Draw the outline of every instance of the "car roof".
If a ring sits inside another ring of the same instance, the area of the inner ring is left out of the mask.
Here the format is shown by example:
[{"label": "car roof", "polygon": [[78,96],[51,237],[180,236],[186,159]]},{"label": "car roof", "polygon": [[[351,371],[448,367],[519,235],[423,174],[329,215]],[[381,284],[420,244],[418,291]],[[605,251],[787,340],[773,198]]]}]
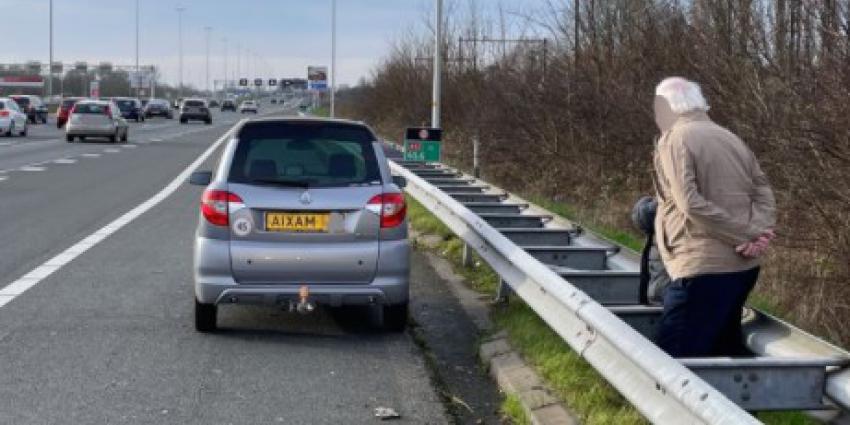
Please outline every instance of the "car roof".
[{"label": "car roof", "polygon": [[302,123],[307,122],[316,123],[343,124],[360,126],[369,128],[366,124],[361,121],[337,118],[315,117],[307,117],[293,116],[291,117],[277,117],[255,118],[246,120],[246,124],[255,123]]},{"label": "car roof", "polygon": [[103,104],[107,104],[111,102],[111,100],[91,99],[83,99],[78,102],[79,103],[84,103]]}]

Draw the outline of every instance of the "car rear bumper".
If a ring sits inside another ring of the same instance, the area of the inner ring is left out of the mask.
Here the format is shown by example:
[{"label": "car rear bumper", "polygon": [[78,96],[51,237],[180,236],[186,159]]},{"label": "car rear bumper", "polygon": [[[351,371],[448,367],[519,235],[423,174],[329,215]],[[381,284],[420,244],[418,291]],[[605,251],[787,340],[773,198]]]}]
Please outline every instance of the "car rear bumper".
[{"label": "car rear bumper", "polygon": [[332,306],[384,304],[391,305],[406,303],[409,298],[409,245],[407,240],[381,241],[381,256],[376,274],[371,282],[362,284],[299,284],[239,284],[234,280],[231,269],[229,245],[228,241],[196,236],[194,258],[194,287],[197,300],[202,303],[229,304],[287,305],[292,301],[298,301],[300,289],[307,285],[309,292],[309,300],[315,304]]},{"label": "car rear bumper", "polygon": [[65,124],[66,135],[83,136],[110,136],[116,133],[116,128],[111,126],[96,126],[74,125],[69,122]]},{"label": "car rear bumper", "polygon": [[197,114],[185,113],[181,113],[180,116],[181,119],[192,120],[203,120],[201,121],[211,120],[211,115],[205,114]]}]

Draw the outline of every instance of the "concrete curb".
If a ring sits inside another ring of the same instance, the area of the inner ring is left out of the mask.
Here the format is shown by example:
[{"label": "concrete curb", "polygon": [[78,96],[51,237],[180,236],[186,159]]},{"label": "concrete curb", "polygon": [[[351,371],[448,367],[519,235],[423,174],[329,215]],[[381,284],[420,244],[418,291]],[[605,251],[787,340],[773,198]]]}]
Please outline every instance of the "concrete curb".
[{"label": "concrete curb", "polygon": [[[491,376],[497,383],[502,392],[516,395],[532,424],[539,425],[576,425],[581,424],[552,393],[533,369],[526,364],[522,358],[510,345],[506,333],[500,332],[482,342],[479,352],[480,359],[487,366]],[[454,272],[452,264],[447,260],[430,252],[425,252],[430,264],[449,285],[450,289],[459,301],[464,310],[472,319],[481,332],[492,331],[492,324],[489,318],[489,305],[480,294],[467,287],[463,277]],[[412,231],[411,236],[418,244],[433,249],[438,242],[431,236]]]}]

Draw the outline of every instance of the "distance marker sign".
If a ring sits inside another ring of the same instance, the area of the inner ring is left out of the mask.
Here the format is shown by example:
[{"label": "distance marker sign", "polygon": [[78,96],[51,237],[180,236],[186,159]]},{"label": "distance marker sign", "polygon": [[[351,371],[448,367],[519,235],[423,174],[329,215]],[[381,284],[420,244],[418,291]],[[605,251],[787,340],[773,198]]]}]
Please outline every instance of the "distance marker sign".
[{"label": "distance marker sign", "polygon": [[437,128],[419,127],[412,127],[406,129],[404,141],[404,161],[429,162],[439,162],[441,155],[441,142],[442,130]]}]

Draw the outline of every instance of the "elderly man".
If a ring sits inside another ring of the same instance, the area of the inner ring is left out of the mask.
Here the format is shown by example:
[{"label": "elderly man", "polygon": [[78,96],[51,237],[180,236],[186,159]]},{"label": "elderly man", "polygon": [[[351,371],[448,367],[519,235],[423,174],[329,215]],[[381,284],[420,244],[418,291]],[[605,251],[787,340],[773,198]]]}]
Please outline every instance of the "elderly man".
[{"label": "elderly man", "polygon": [[746,354],[741,335],[741,310],[758,277],[761,257],[774,237],[775,200],[766,178],[752,152],[736,135],[711,121],[707,113],[709,108],[697,84],[682,78],[674,77],[663,80],[657,87],[654,108],[656,122],[661,132],[654,159],[658,206],[655,224],[657,246],[672,281],[664,296],[664,310],[657,339],[659,346],[674,357],[690,357]]}]

